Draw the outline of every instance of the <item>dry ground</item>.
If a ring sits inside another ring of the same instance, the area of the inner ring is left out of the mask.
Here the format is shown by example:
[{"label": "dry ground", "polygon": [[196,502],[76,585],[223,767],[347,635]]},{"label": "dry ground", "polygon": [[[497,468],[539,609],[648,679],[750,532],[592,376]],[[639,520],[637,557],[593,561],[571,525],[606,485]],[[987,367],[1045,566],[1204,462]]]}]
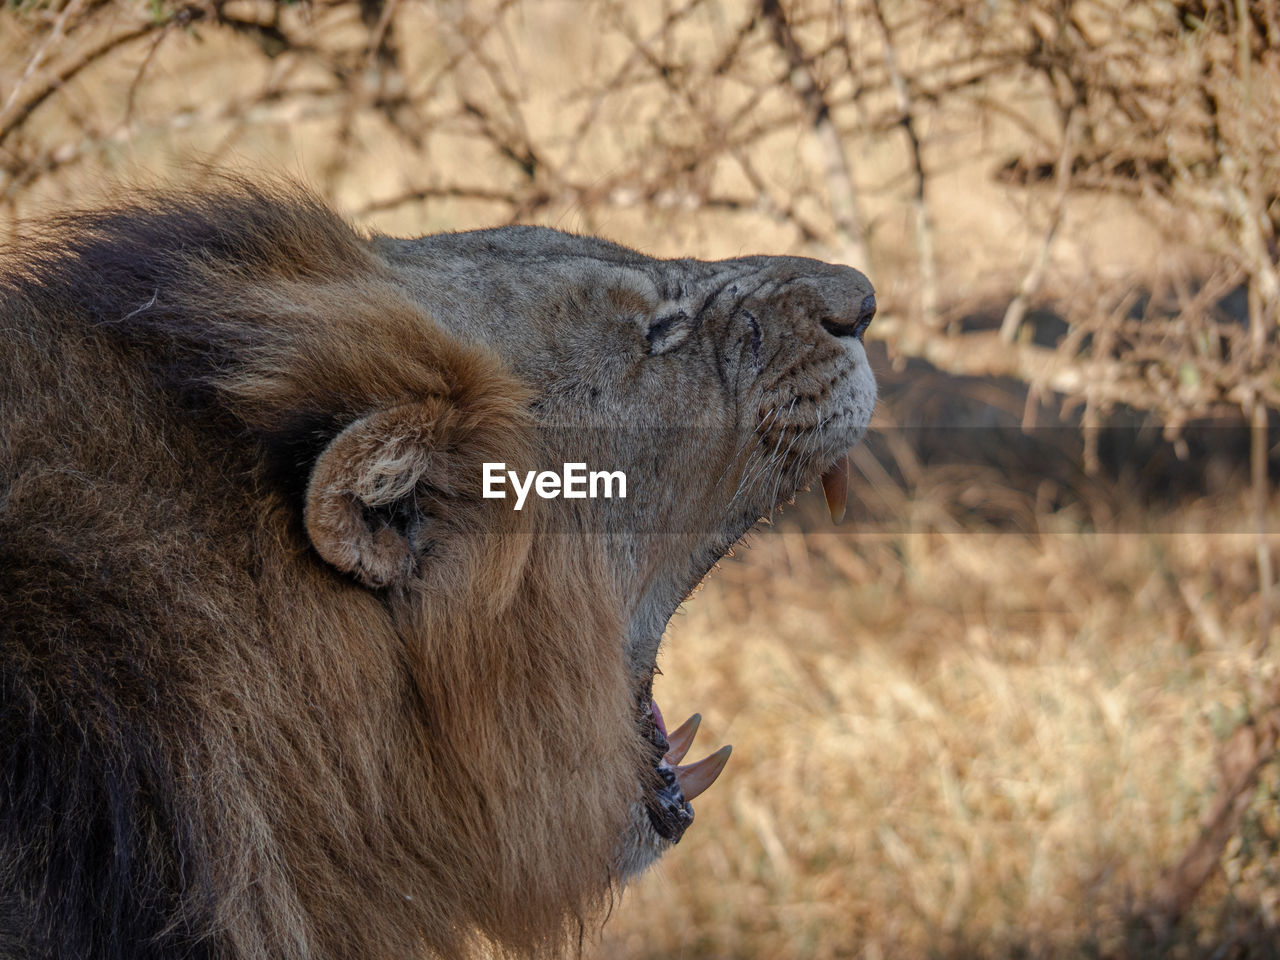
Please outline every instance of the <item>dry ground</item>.
[{"label": "dry ground", "polygon": [[[1267,773],[1220,877],[1203,892],[1196,915],[1171,935],[1157,938],[1135,917],[1160,872],[1193,839],[1215,783],[1214,747],[1242,716],[1241,673],[1250,669],[1255,613],[1251,537],[1213,533],[889,534],[764,533],[740,559],[726,561],[673,625],[655,694],[672,719],[697,709],[703,713],[702,748],[732,741],[735,752],[722,781],[698,802],[698,819],[678,848],[626,895],[607,928],[598,957],[992,957],[1273,955],[1280,900],[1276,770]],[[1181,531],[1221,522],[1220,505],[1206,504],[1176,519]]]}]

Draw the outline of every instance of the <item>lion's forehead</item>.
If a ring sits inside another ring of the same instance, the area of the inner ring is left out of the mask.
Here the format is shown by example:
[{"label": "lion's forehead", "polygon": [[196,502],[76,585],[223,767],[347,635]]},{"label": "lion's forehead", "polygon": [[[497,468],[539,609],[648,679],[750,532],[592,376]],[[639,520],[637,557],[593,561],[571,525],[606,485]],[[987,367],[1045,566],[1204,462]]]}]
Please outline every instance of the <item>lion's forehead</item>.
[{"label": "lion's forehead", "polygon": [[424,236],[410,242],[415,253],[441,265],[443,260],[456,269],[484,267],[495,277],[532,272],[546,279],[574,279],[643,292],[654,292],[665,299],[736,276],[747,276],[787,258],[800,263],[803,258],[749,257],[717,261],[688,258],[658,258],[600,237],[575,234],[548,227],[529,225],[510,225],[500,227]]},{"label": "lion's forehead", "polygon": [[768,295],[794,280],[811,279],[822,285],[843,286],[861,296],[873,293],[870,283],[856,270],[801,256],[750,255],[720,260],[654,257],[609,240],[533,225],[510,225],[501,227],[427,236],[414,242],[419,251],[429,253],[438,264],[441,257],[451,260],[454,269],[473,271],[480,267],[496,280],[507,278],[527,283],[531,277],[546,284],[575,283],[594,289],[606,288],[638,294],[665,301],[705,298],[708,293],[725,290],[732,295]]},{"label": "lion's forehead", "polygon": [[508,225],[500,227],[431,235],[419,238],[417,242],[423,248],[451,255],[480,261],[498,258],[505,260],[544,262],[585,260],[634,269],[650,269],[658,265],[679,261],[662,261],[620,244],[598,237],[575,234],[547,227],[528,225]]}]

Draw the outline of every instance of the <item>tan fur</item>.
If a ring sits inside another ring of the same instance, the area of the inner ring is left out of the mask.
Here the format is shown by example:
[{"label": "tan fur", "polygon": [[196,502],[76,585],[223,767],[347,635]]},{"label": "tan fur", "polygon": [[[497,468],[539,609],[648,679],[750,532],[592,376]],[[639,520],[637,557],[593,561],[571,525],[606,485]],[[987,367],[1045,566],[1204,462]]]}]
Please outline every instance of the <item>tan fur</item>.
[{"label": "tan fur", "polygon": [[[164,195],[55,222],[6,257],[0,295],[0,670],[0,953],[37,956],[381,957],[470,954],[484,944],[522,956],[553,952],[598,914],[613,885],[666,849],[643,813],[653,746],[645,738],[649,680],[666,616],[750,521],[790,494],[862,433],[874,394],[860,346],[824,334],[816,320],[866,279],[805,260],[656,261],[593,239],[515,229],[408,241],[361,237],[310,197],[226,183],[220,195]],[[524,511],[480,496],[481,463],[498,460],[517,470],[556,466],[571,456],[629,473],[628,501],[531,501]],[[705,304],[727,269],[744,287],[771,276],[769,291],[718,312]],[[739,332],[742,312],[766,295],[779,316],[762,317],[771,359]],[[706,363],[732,341],[739,360]]]}]

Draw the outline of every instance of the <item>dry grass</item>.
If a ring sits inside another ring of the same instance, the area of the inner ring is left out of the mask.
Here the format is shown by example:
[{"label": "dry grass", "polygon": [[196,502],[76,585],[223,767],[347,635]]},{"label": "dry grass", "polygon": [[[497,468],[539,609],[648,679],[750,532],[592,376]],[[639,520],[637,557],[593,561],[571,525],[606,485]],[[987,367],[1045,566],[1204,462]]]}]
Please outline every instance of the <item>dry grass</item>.
[{"label": "dry grass", "polygon": [[673,626],[656,694],[671,717],[703,711],[702,748],[732,741],[736,750],[723,781],[699,802],[696,826],[660,868],[629,891],[606,931],[601,957],[1103,956],[1234,955],[1237,947],[1267,955],[1279,916],[1275,771],[1259,790],[1240,840],[1227,855],[1228,876],[1203,894],[1200,911],[1164,939],[1151,934],[1137,915],[1159,874],[1197,834],[1197,819],[1213,797],[1215,745],[1242,718],[1241,675],[1252,668],[1255,604],[1252,537],[1172,534],[879,534],[851,531],[834,534],[764,534],[740,560],[726,561]]}]

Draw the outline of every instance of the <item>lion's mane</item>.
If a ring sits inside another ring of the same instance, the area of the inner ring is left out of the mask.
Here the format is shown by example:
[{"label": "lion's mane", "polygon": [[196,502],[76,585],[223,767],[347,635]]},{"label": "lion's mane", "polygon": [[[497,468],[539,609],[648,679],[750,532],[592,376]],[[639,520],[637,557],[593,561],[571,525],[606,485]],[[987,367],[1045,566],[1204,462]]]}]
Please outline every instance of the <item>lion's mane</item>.
[{"label": "lion's mane", "polygon": [[[567,537],[539,534],[536,504],[514,525],[511,510],[454,494],[480,478],[480,462],[536,460],[525,390],[486,351],[442,334],[394,284],[364,238],[306,194],[225,184],[202,195],[159,193],[121,207],[54,220],[5,255],[0,295],[0,955],[44,957],[335,957],[465,953],[481,941],[519,955],[552,951],[598,907],[642,762],[631,716],[634,684],[620,658],[621,616],[600,560]],[[371,591],[309,549],[306,531],[331,523],[319,506],[308,512],[309,482],[326,449],[374,416],[390,442],[355,441],[327,469],[364,471],[363,502],[393,509],[398,489],[430,474],[447,534],[413,585]]]}]

